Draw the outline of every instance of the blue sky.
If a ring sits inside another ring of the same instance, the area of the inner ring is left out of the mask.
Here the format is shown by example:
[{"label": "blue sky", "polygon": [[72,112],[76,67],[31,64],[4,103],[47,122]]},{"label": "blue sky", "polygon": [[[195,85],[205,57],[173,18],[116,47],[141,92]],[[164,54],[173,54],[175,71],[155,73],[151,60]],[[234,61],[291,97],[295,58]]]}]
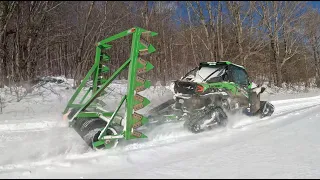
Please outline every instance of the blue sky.
[{"label": "blue sky", "polygon": [[[171,1],[170,3],[174,6],[176,6],[176,8],[179,8],[179,12],[178,13],[182,16],[185,21],[188,21],[188,17],[185,5],[185,1]],[[314,8],[318,9],[319,12],[320,10],[320,1],[307,1],[307,5],[311,5]],[[200,4],[201,6],[205,6],[205,2],[207,1],[201,1]],[[207,16],[207,11],[204,11],[204,15]],[[218,2],[212,1],[213,5],[214,4]],[[150,6],[153,3],[155,2],[150,2]],[[178,18],[178,16],[175,16],[175,18]],[[178,24],[181,22],[177,21]],[[176,15],[178,15],[177,13]]]},{"label": "blue sky", "polygon": [[320,10],[320,1],[310,1],[307,3],[311,5],[311,6]]}]

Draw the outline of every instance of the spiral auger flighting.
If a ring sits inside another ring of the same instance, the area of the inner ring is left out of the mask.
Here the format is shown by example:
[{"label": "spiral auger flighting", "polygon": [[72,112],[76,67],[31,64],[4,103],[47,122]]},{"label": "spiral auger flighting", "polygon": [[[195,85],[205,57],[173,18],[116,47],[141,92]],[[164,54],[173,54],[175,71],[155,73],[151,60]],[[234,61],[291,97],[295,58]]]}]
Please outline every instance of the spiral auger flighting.
[{"label": "spiral auger flighting", "polygon": [[[135,27],[110,37],[97,43],[96,49],[95,62],[69,101],[67,106],[64,111],[65,116],[69,118],[69,124],[84,140],[90,147],[99,149],[104,148],[110,148],[115,147],[120,139],[125,139],[127,140],[139,138],[144,138],[148,137],[136,129],[148,123],[148,119],[138,112],[151,102],[146,98],[138,94],[151,86],[150,80],[144,79],[138,75],[148,72],[155,67],[152,64],[144,59],[145,55],[153,53],[157,50],[148,42],[152,36],[156,36],[158,34],[138,27]],[[126,68],[128,68],[128,81],[127,92],[122,98],[119,105],[114,112],[107,112],[101,107],[97,98],[101,97],[106,87]],[[104,51],[113,47],[107,43],[132,34],[132,40],[131,51],[129,59],[123,64],[106,80],[104,74],[111,70],[106,65],[112,58],[108,55]],[[91,78],[93,82],[91,86],[82,97],[79,103],[75,104],[74,102],[84,88],[87,82]],[[125,101],[125,113],[124,117],[118,113]],[[88,97],[91,91],[91,95],[88,99]]]}]

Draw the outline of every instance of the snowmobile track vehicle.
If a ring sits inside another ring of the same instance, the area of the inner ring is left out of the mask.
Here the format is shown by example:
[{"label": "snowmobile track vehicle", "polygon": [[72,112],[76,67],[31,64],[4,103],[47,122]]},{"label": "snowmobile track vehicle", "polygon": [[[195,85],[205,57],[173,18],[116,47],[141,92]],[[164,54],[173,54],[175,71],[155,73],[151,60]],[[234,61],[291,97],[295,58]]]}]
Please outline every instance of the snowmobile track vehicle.
[{"label": "snowmobile track vehicle", "polygon": [[228,118],[227,114],[233,114],[239,112],[243,113],[249,116],[259,116],[262,118],[266,116],[271,116],[274,111],[274,107],[270,102],[260,100],[260,95],[265,91],[265,87],[254,87],[254,83],[250,83],[247,72],[244,67],[227,61],[223,61],[219,62],[203,62],[197,67],[188,72],[186,75],[179,80],[174,81],[174,98],[156,107],[149,111],[149,118],[154,120],[154,122],[172,121],[172,119],[184,121],[184,127],[194,133],[199,133],[206,129],[211,129],[213,125],[226,126],[228,122]]}]

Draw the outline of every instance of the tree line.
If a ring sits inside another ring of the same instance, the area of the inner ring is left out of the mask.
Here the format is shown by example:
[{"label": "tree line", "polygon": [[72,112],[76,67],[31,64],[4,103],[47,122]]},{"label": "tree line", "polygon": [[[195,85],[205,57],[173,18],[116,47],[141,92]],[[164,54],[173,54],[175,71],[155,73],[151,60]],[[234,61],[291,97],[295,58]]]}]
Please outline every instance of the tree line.
[{"label": "tree line", "polygon": [[[28,84],[38,77],[49,76],[62,76],[75,79],[76,85],[87,73],[94,61],[95,49],[95,43],[113,35],[136,26],[159,33],[151,42],[157,50],[147,59],[156,67],[148,73],[148,79],[155,81],[160,81],[163,85],[182,76],[203,61],[229,61],[245,66],[252,80],[257,82],[268,81],[279,86],[284,82],[289,83],[305,82],[305,86],[309,86],[313,79],[320,88],[320,67],[319,63],[320,43],[320,14],[318,10],[309,6],[307,1],[162,1],[0,1],[0,87],[7,86]],[[128,58],[131,44],[129,37],[111,43],[113,46],[110,52],[111,60],[108,65],[112,69],[116,69]],[[126,71],[119,78],[126,78]]]}]

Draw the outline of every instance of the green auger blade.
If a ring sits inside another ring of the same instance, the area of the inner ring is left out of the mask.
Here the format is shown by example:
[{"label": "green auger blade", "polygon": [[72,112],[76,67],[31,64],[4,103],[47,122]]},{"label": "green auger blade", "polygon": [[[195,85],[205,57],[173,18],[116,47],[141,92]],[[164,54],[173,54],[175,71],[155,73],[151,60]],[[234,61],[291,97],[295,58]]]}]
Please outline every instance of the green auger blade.
[{"label": "green auger blade", "polygon": [[140,92],[150,87],[151,87],[151,82],[150,80],[146,80],[142,78],[137,76],[136,79],[135,88],[136,92]]},{"label": "green auger blade", "polygon": [[148,48],[140,49],[139,52],[140,55],[145,55],[150,54],[156,51],[156,50],[153,45],[149,45]]},{"label": "green auger blade", "polygon": [[141,35],[143,38],[149,36],[154,37],[152,36],[157,36],[158,34],[158,33],[150,31],[144,31],[146,32],[142,32]]},{"label": "green auger blade", "polygon": [[140,39],[139,46],[139,50],[140,50],[148,48],[151,44],[145,40],[144,39]]},{"label": "green auger blade", "polygon": [[102,60],[105,61],[109,61],[110,60],[110,56],[105,54],[102,54]]},{"label": "green auger blade", "polygon": [[150,100],[149,100],[146,98],[138,94],[137,94],[135,95],[134,96],[134,101],[133,105],[134,105],[133,109],[136,111],[140,109],[141,109],[149,104],[150,104]]},{"label": "green auger blade", "polygon": [[149,71],[154,68],[154,67],[150,62],[146,61],[141,58],[139,58],[138,61],[137,68],[137,72],[138,74],[145,73]]},{"label": "green auger blade", "polygon": [[109,67],[105,66],[104,65],[101,69],[102,74],[103,73],[106,73],[110,71]]},{"label": "green auger blade", "polygon": [[142,32],[141,35],[144,36],[151,36],[152,37],[158,35],[158,33],[151,31],[141,28],[140,28]]},{"label": "green auger blade", "polygon": [[133,131],[131,134],[131,139],[138,138],[146,138],[148,137],[144,134],[138,131]]},{"label": "green auger blade", "polygon": [[139,50],[140,54],[145,55],[145,54],[149,54],[155,52],[156,50],[153,45],[149,43],[145,40],[144,39],[140,39],[139,44]]},{"label": "green auger blade", "polygon": [[134,123],[132,127],[136,129],[137,128],[148,123],[149,122],[148,118],[147,118],[142,115],[135,112],[134,111],[133,117],[133,121]]},{"label": "green auger blade", "polygon": [[107,80],[108,79],[101,78],[100,77],[98,81],[102,84],[106,82]]},{"label": "green auger blade", "polygon": [[149,54],[155,52],[156,50],[154,46],[150,44],[148,48],[148,52]]},{"label": "green auger blade", "polygon": [[98,43],[98,46],[101,48],[105,49],[109,49],[113,46],[108,44],[102,43]]}]

